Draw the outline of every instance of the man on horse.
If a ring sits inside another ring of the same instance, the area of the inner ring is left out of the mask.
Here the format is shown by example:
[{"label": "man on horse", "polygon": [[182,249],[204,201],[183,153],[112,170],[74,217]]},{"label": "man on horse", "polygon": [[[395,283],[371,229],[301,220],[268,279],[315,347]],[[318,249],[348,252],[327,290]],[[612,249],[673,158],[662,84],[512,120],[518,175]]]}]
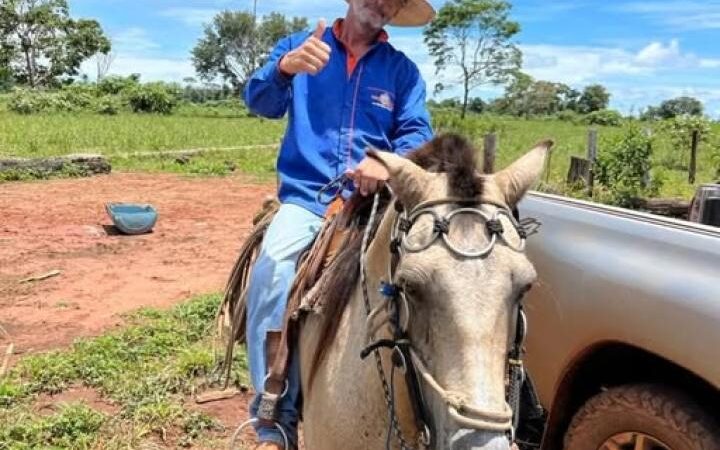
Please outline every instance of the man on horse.
[{"label": "man on horse", "polygon": [[[365,156],[368,147],[388,150],[403,155],[428,141],[433,136],[426,106],[425,84],[415,64],[389,44],[385,26],[422,26],[433,18],[434,10],[426,0],[348,0],[349,6],[344,19],[338,19],[328,28],[321,19],[312,35],[297,33],[282,39],[272,53],[266,65],[257,71],[247,84],[244,98],[251,111],[267,118],[280,118],[288,114],[288,124],[277,162],[280,207],[268,229],[249,282],[247,302],[247,343],[252,382],[258,394],[251,406],[251,416],[257,417],[267,372],[266,334],[281,329],[288,298],[300,254],[313,240],[320,228],[327,206],[318,200],[321,188],[345,173],[363,195],[374,194],[388,177],[387,169],[377,160]],[[298,358],[293,354],[290,364],[286,391],[277,404],[276,422],[287,433],[292,447],[297,445],[298,401],[300,386]],[[283,436],[277,427],[259,421],[256,425],[261,450],[282,449]]]}]

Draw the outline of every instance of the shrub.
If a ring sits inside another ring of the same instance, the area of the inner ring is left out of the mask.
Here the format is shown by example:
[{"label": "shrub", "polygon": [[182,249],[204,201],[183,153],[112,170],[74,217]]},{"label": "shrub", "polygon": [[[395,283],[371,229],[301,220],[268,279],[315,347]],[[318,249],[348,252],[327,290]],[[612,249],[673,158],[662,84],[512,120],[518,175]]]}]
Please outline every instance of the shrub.
[{"label": "shrub", "polygon": [[661,179],[651,180],[649,178],[652,154],[652,139],[637,124],[628,124],[620,136],[606,140],[603,144],[599,153],[595,169],[597,181],[608,190],[604,193],[608,202],[619,206],[628,207],[633,205],[635,199],[643,195],[651,195],[660,188]]},{"label": "shrub", "polygon": [[42,112],[47,110],[49,102],[48,99],[48,93],[32,91],[24,89],[16,89],[11,96],[7,105],[8,109],[19,114],[33,114]]},{"label": "shrub", "polygon": [[100,94],[115,95],[122,94],[131,90],[139,85],[139,76],[135,75],[131,75],[127,77],[119,76],[108,76],[100,80],[97,85],[97,88]]},{"label": "shrub", "polygon": [[15,80],[13,72],[11,69],[5,66],[6,67],[0,67],[0,92],[10,92],[15,85]]},{"label": "shrub", "polygon": [[89,108],[95,103],[96,95],[96,89],[91,85],[68,85],[57,91],[50,91],[19,89],[12,94],[8,103],[9,110],[21,114],[33,114],[49,112],[60,112],[84,110]]},{"label": "shrub", "polygon": [[679,116],[673,119],[664,121],[660,129],[669,136],[675,147],[690,148],[692,140],[692,133],[698,130],[701,142],[705,142],[709,140],[712,129],[710,120],[701,116]]},{"label": "shrub", "polygon": [[710,141],[712,130],[710,121],[707,118],[699,116],[679,116],[669,120],[663,121],[658,130],[665,135],[671,142],[673,149],[661,162],[662,165],[671,169],[683,169],[687,168],[692,141],[693,131],[699,132],[699,145],[705,144]]},{"label": "shrub", "polygon": [[135,112],[170,114],[177,104],[178,100],[176,94],[171,87],[161,82],[151,83],[136,86],[129,91],[127,95],[128,101],[131,108]]},{"label": "shrub", "polygon": [[580,114],[575,111],[571,110],[564,110],[557,112],[554,116],[555,119],[561,121],[575,124],[580,122],[584,118]]},{"label": "shrub", "polygon": [[618,112],[614,110],[609,110],[605,109],[607,110],[602,110],[593,112],[586,115],[584,120],[586,124],[590,125],[609,126],[621,126],[623,119],[622,115]]},{"label": "shrub", "polygon": [[61,112],[66,111],[75,111],[89,109],[95,102],[97,95],[97,89],[92,85],[66,85],[59,91],[50,94],[50,105],[49,110]]},{"label": "shrub", "polygon": [[95,106],[95,111],[100,114],[109,115],[114,115],[118,113],[122,108],[122,102],[120,98],[116,96],[109,95],[105,95],[97,99]]}]

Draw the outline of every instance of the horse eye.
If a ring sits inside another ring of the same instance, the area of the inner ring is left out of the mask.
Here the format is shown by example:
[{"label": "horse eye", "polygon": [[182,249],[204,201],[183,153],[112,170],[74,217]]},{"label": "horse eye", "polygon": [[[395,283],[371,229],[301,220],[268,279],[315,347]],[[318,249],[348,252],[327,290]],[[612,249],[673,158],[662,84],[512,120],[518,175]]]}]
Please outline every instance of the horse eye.
[{"label": "horse eye", "polygon": [[403,277],[404,278],[399,278],[397,283],[398,285],[402,290],[404,293],[408,294],[413,291],[414,291],[414,287],[412,285],[407,279]]},{"label": "horse eye", "polygon": [[522,299],[532,288],[534,284],[532,283],[527,283],[519,292],[519,298]]},{"label": "horse eye", "polygon": [[420,290],[416,283],[409,279],[404,277],[399,277],[397,283],[404,293],[412,299],[418,299]]}]

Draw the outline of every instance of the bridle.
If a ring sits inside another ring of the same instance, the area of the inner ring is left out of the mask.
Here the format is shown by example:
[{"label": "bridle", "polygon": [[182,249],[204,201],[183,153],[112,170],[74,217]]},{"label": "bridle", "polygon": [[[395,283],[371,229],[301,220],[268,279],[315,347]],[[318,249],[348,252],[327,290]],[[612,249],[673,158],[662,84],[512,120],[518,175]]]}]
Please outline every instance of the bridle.
[{"label": "bridle", "polygon": [[[520,390],[525,376],[522,360],[522,348],[526,332],[526,320],[520,298],[516,305],[517,317],[515,338],[508,354],[508,378],[505,407],[500,411],[488,411],[470,404],[465,394],[443,388],[428,369],[412,344],[409,334],[410,312],[408,294],[396,282],[396,270],[404,254],[422,252],[439,240],[455,255],[464,258],[485,258],[501,242],[515,252],[524,252],[526,238],[537,231],[538,222],[531,219],[519,223],[505,206],[492,204],[498,208],[491,216],[481,210],[482,203],[478,199],[450,198],[423,202],[407,212],[393,195],[398,213],[392,226],[390,246],[391,257],[389,261],[386,281],[381,282],[380,291],[385,300],[372,309],[368,292],[367,273],[367,250],[377,216],[379,194],[376,194],[362,243],[361,254],[361,284],[367,316],[367,347],[360,353],[363,360],[373,352],[383,388],[390,422],[386,440],[386,449],[390,448],[391,434],[395,434],[402,450],[410,450],[416,448],[403,436],[396,413],[394,389],[395,369],[401,369],[404,373],[419,435],[416,440],[419,448],[434,448],[436,444],[432,420],[422,390],[423,384],[434,391],[447,406],[449,415],[460,428],[482,431],[505,432],[512,443],[515,439],[514,432],[518,425]],[[460,248],[449,239],[449,224],[459,215],[475,215],[484,222],[491,239],[484,248],[468,251]],[[422,215],[430,215],[433,219],[432,238],[420,244],[413,244],[407,237],[414,224]],[[506,217],[521,239],[519,245],[514,245],[506,239],[501,217]],[[392,349],[392,362],[389,382],[382,363],[379,348]],[[376,339],[375,335],[389,323],[392,339]],[[443,205],[456,206],[447,214],[441,217],[436,208]]]}]

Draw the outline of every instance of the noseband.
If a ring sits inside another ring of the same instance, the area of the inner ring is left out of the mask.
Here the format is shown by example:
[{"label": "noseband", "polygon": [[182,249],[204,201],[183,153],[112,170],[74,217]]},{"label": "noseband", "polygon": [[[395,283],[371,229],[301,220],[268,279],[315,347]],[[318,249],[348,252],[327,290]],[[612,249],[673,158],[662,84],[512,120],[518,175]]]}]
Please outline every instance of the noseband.
[{"label": "noseband", "polygon": [[[367,347],[360,353],[363,360],[373,352],[383,387],[390,420],[385,448],[390,448],[390,439],[393,431],[403,450],[409,450],[414,448],[403,436],[395,410],[394,371],[400,368],[404,373],[419,435],[417,441],[420,448],[434,448],[436,444],[432,421],[422,390],[423,383],[440,397],[448,409],[448,414],[460,428],[481,431],[506,432],[510,440],[514,442],[514,431],[517,427],[520,391],[524,378],[522,358],[522,347],[526,331],[526,319],[520,301],[516,304],[517,313],[516,336],[508,354],[508,384],[505,407],[500,411],[488,411],[469,403],[468,396],[463,393],[444,389],[428,369],[412,344],[409,334],[410,312],[408,297],[402,287],[396,284],[395,273],[401,259],[405,254],[422,252],[439,240],[456,256],[473,259],[484,258],[501,242],[513,251],[524,252],[526,237],[537,230],[538,223],[531,220],[518,222],[504,206],[496,205],[498,209],[491,215],[483,212],[477,199],[449,198],[421,203],[408,212],[400,208],[392,227],[390,249],[392,255],[388,266],[387,281],[381,282],[380,291],[386,301],[372,308],[369,300],[366,267],[367,249],[377,214],[378,198],[376,194],[367,228],[363,237],[361,253],[361,281],[367,316]],[[484,223],[491,240],[480,250],[461,249],[449,237],[450,224],[461,215],[474,215]],[[408,233],[422,215],[430,215],[433,220],[432,234],[426,242],[416,244],[408,239]],[[519,245],[514,245],[506,239],[502,220],[503,215],[510,222],[520,238]],[[380,348],[392,349],[392,363],[388,382],[379,352]],[[389,323],[393,339],[376,339],[376,334]],[[449,213],[443,216],[438,213],[437,206],[453,206]]]}]

